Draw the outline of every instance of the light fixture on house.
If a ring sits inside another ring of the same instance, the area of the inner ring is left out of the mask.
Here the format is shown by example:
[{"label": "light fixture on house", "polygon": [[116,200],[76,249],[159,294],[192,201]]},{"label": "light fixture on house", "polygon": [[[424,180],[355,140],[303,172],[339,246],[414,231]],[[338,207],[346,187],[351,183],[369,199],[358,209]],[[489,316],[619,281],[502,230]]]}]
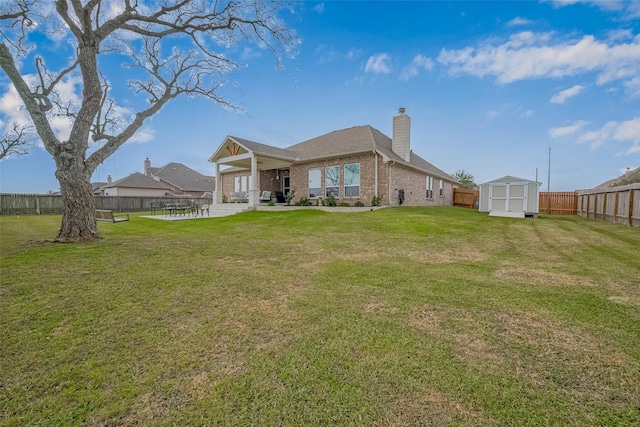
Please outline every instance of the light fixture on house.
[{"label": "light fixture on house", "polygon": [[279,180],[279,169],[276,169],[276,180]]}]

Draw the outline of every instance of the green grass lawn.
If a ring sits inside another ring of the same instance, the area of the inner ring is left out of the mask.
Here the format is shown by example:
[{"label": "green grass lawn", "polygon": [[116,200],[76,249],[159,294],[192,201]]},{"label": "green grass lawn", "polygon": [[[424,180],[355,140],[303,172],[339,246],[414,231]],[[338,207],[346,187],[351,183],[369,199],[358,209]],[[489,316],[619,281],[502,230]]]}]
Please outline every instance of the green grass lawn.
[{"label": "green grass lawn", "polygon": [[167,223],[132,215],[130,222],[98,224],[105,240],[77,245],[46,243],[58,233],[60,216],[0,217],[0,425],[92,425],[403,426],[493,426],[640,425],[640,230],[572,216],[545,216],[527,220],[491,217],[461,208],[402,208],[354,213],[328,213],[316,211],[254,212],[229,217]]}]

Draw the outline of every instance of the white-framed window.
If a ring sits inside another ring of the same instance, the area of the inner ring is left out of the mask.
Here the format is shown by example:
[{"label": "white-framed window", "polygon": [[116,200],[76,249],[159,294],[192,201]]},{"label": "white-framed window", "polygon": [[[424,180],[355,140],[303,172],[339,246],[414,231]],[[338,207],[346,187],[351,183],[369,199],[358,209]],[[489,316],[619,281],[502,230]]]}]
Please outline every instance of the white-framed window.
[{"label": "white-framed window", "polygon": [[340,197],[339,196],[340,178],[340,167],[336,165],[337,166],[329,166],[325,168],[325,196],[327,197],[332,196],[336,198]]},{"label": "white-framed window", "polygon": [[345,164],[344,169],[344,197],[360,197],[360,163],[354,163],[352,164]]},{"label": "white-framed window", "polygon": [[309,193],[308,198],[314,198],[321,197],[321,190],[322,192],[321,183],[321,168],[315,168],[313,169],[309,169]]},{"label": "white-framed window", "polygon": [[429,176],[427,176],[426,179],[426,198],[429,199],[433,199],[433,177]]},{"label": "white-framed window", "polygon": [[439,180],[439,196],[442,197],[444,196],[444,191],[443,180]]},{"label": "white-framed window", "polygon": [[250,175],[249,177],[245,176],[235,176],[234,179],[234,192],[244,192],[248,191],[248,179],[250,179]]}]

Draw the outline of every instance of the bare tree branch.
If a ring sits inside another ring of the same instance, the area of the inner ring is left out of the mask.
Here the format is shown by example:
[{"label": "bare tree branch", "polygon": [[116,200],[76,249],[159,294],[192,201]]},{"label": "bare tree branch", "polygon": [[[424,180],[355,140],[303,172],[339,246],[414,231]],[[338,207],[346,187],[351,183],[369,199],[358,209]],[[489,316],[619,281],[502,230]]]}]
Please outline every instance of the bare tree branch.
[{"label": "bare tree branch", "polygon": [[[0,64],[21,97],[46,150],[51,153],[56,163],[56,173],[66,205],[61,234],[78,229],[93,237],[96,228],[88,213],[85,223],[74,222],[73,226],[67,227],[66,218],[79,216],[78,212],[86,210],[81,203],[94,206],[86,184],[98,165],[111,155],[137,132],[144,123],[171,100],[183,95],[205,97],[226,108],[238,108],[220,94],[220,88],[227,82],[226,75],[242,65],[229,54],[233,45],[251,44],[272,53],[277,65],[281,65],[281,56],[293,54],[299,42],[297,36],[279,17],[280,10],[287,9],[288,2],[276,0],[228,0],[222,1],[200,0],[125,0],[115,3],[120,9],[105,6],[102,0],[54,0],[55,11],[50,10],[51,3],[34,0],[14,0],[0,4]],[[40,52],[35,42],[55,33],[63,51],[47,61],[45,48]],[[36,50],[33,60],[34,76],[21,76],[19,58],[27,58],[30,50]],[[57,137],[52,125],[61,121],[70,124],[69,137]],[[120,107],[112,94],[128,89],[131,93],[126,108]],[[112,66],[118,61],[130,69],[125,82]],[[60,53],[70,58],[66,65],[59,66]],[[105,142],[91,152],[89,145],[91,141]],[[81,99],[69,92],[81,89]],[[31,37],[32,32],[41,38]]]},{"label": "bare tree branch", "polygon": [[35,135],[33,134],[33,130],[31,126],[23,125],[14,122],[0,141],[0,159],[7,157],[14,156],[27,155],[29,146],[35,141]]}]

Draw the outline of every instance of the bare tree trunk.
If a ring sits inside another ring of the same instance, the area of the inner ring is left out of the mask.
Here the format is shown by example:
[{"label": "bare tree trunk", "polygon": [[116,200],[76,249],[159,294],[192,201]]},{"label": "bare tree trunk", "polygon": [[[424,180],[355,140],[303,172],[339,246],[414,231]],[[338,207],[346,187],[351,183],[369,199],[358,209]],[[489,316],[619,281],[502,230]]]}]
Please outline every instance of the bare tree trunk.
[{"label": "bare tree trunk", "polygon": [[92,194],[88,175],[82,164],[78,165],[73,161],[66,162],[59,159],[56,175],[59,182],[64,207],[61,227],[55,241],[64,243],[88,241],[102,238],[98,232],[95,215],[95,200]]}]

